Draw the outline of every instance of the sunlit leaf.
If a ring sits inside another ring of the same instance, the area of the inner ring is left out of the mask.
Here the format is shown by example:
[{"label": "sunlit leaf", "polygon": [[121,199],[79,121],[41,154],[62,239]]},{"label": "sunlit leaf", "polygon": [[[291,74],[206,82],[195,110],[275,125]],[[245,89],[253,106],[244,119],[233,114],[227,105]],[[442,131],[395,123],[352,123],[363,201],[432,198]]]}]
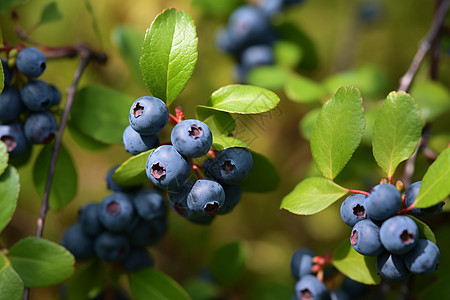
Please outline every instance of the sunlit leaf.
[{"label": "sunlit leaf", "polygon": [[23,282],[19,276],[11,266],[7,258],[0,251],[0,299],[9,300],[22,300],[23,298],[24,286]]},{"label": "sunlit leaf", "polygon": [[118,167],[113,175],[113,178],[116,183],[122,186],[135,186],[141,184],[147,183],[149,180],[146,175],[146,171],[145,171],[147,159],[150,154],[154,149],[152,149],[133,156],[124,162]]},{"label": "sunlit leaf", "polygon": [[0,177],[0,208],[0,234],[6,226],[10,221],[15,211],[20,188],[19,175],[16,170],[13,166],[9,166],[3,173]]}]

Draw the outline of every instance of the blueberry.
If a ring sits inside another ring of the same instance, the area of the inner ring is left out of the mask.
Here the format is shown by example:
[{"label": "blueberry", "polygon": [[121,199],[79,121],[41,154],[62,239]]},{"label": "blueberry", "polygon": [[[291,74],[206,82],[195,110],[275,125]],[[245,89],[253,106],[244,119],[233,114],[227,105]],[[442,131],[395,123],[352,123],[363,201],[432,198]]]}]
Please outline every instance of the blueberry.
[{"label": "blueberry", "polygon": [[253,159],[251,153],[247,149],[238,147],[234,147],[225,149],[218,153],[209,169],[210,173],[211,173],[213,178],[222,183],[227,184],[238,184],[247,177],[251,170],[253,165]]},{"label": "blueberry", "polygon": [[124,231],[130,227],[135,217],[135,214],[132,202],[126,193],[117,192],[108,196],[102,201],[101,206],[100,215],[99,213],[100,220],[104,227],[109,230],[119,232]]},{"label": "blueberry", "polygon": [[9,67],[7,61],[3,59],[1,59],[2,67],[3,67],[4,79],[4,84],[5,86],[9,86],[13,78],[14,74],[14,69]]},{"label": "blueberry", "polygon": [[105,231],[98,236],[95,240],[94,247],[96,255],[102,260],[109,262],[114,262],[122,260],[129,254],[130,248],[130,244],[128,239],[125,235],[108,231]]},{"label": "blueberry", "polygon": [[61,245],[71,252],[77,260],[82,260],[91,258],[95,255],[94,252],[94,239],[87,235],[85,233],[82,229],[81,225],[79,223],[75,223],[66,230],[62,238]]},{"label": "blueberry", "polygon": [[304,276],[296,283],[295,287],[295,291],[296,299],[301,300],[313,299],[316,300],[329,300],[329,293],[326,287],[323,282],[322,282],[316,277],[309,274]]},{"label": "blueberry", "polygon": [[375,186],[367,198],[365,206],[367,215],[370,218],[378,221],[382,221],[394,215],[398,210],[402,204],[401,195],[399,191],[394,185],[390,184],[381,184],[376,186]]},{"label": "blueberry", "polygon": [[294,253],[291,260],[291,272],[295,279],[298,280],[304,276],[310,274],[312,274],[313,259],[316,255],[313,251],[307,248],[301,248],[294,252]]},{"label": "blueberry", "polygon": [[163,237],[167,230],[167,221],[165,217],[156,219],[146,220],[138,218],[128,230],[127,232],[130,242],[134,246],[141,247],[145,247],[153,245],[160,241]]},{"label": "blueberry", "polygon": [[428,240],[424,239],[419,239],[415,247],[409,252],[405,254],[405,264],[409,271],[416,274],[425,275],[429,274],[433,272],[437,269],[439,262],[440,252],[438,247],[432,242]]},{"label": "blueberry", "polygon": [[176,150],[183,155],[190,158],[200,157],[207,153],[210,149],[212,145],[212,134],[208,126],[204,123],[198,120],[193,119],[189,119],[180,122],[175,125],[171,133],[171,141]]},{"label": "blueberry", "polygon": [[6,125],[0,125],[0,140],[4,142],[6,145],[11,158],[13,157],[17,157],[26,152],[29,148],[29,143],[26,137],[23,129],[23,125],[20,123],[13,123]]},{"label": "blueberry", "polygon": [[6,86],[3,91],[0,95],[0,122],[11,122],[17,120],[24,108],[24,106],[21,99],[19,90],[17,88],[10,86]]},{"label": "blueberry", "polygon": [[116,183],[112,177],[112,176],[119,166],[115,166],[109,170],[106,177],[107,188],[112,191],[119,192],[130,193],[140,189],[142,185],[132,186],[122,186]]},{"label": "blueberry", "polygon": [[223,188],[225,193],[225,201],[224,203],[217,213],[217,214],[221,215],[226,214],[232,211],[235,206],[239,203],[241,198],[242,192],[240,185],[222,185]]},{"label": "blueberry", "polygon": [[46,68],[46,57],[42,52],[37,49],[33,48],[25,48],[19,52],[17,56],[16,63],[17,69],[24,75],[31,78],[35,78],[40,76],[44,72]]},{"label": "blueberry", "polygon": [[150,220],[166,216],[167,210],[167,205],[163,196],[159,191],[152,189],[143,189],[136,194],[133,199],[133,203],[136,211],[138,215],[142,218],[146,220]]},{"label": "blueberry", "polygon": [[188,180],[178,189],[169,192],[169,204],[173,211],[174,211],[181,216],[186,217],[190,216],[193,214],[187,205],[187,197],[191,189],[194,184],[194,182],[190,180]]},{"label": "blueberry", "polygon": [[189,193],[187,197],[187,204],[189,208],[194,214],[205,215],[213,215],[217,213],[220,208],[224,203],[225,199],[225,193],[223,187],[217,182],[211,179],[204,178],[206,179],[200,179],[195,182]]},{"label": "blueberry", "polygon": [[55,106],[60,104],[59,103],[61,102],[61,94],[58,89],[54,85],[50,84],[49,85],[52,94],[51,97],[51,106]]},{"label": "blueberry", "polygon": [[152,257],[148,251],[144,248],[140,247],[131,247],[131,248],[128,255],[122,260],[122,265],[125,270],[129,272],[131,272],[139,270],[139,269],[153,267],[154,265],[154,261]]},{"label": "blueberry", "polygon": [[52,104],[53,93],[49,85],[43,81],[39,80],[30,80],[25,84],[20,92],[23,101],[25,105],[29,110],[38,112],[47,110]]},{"label": "blueberry", "polygon": [[376,267],[378,272],[385,280],[395,282],[402,281],[406,279],[409,274],[409,272],[405,265],[404,260],[404,256],[392,254],[386,251],[376,257]]},{"label": "blueberry", "polygon": [[353,228],[350,237],[350,241],[354,249],[359,253],[366,256],[376,256],[383,252],[384,249],[379,236],[380,229],[374,222],[369,219],[365,219],[356,223]]},{"label": "blueberry", "polygon": [[96,236],[100,234],[104,229],[104,228],[99,218],[101,207],[101,203],[88,203],[79,209],[78,218],[79,222],[85,234],[92,236]]},{"label": "blueberry", "polygon": [[188,178],[190,173],[191,167],[190,163],[187,158],[183,156],[171,145],[162,145],[155,149],[149,156],[146,165],[146,172],[147,176],[154,185],[160,188],[168,190],[176,189],[182,185]]},{"label": "blueberry", "polygon": [[129,116],[129,120],[130,124],[133,129],[141,134],[146,135],[152,135],[157,133],[164,128],[168,121],[169,117],[169,113],[166,104],[161,100],[157,98],[148,96],[144,96],[137,99],[132,105],[130,109]]},{"label": "blueberry", "polygon": [[272,47],[268,45],[258,45],[252,46],[247,48],[242,52],[240,61],[243,67],[249,70],[259,66],[266,65],[270,65],[274,63],[274,56]]},{"label": "blueberry", "polygon": [[342,202],[340,210],[341,218],[347,225],[352,227],[359,221],[367,218],[365,208],[365,204],[366,196],[361,194],[354,194],[349,196]]},{"label": "blueberry", "polygon": [[225,53],[234,53],[239,51],[241,46],[237,44],[233,41],[227,28],[221,28],[217,33],[216,35],[215,42],[217,48],[221,51]]},{"label": "blueberry", "polygon": [[35,144],[45,144],[49,143],[53,139],[58,128],[56,121],[52,113],[47,111],[45,112],[41,112],[33,113],[29,115],[25,122],[24,128],[25,134],[29,141]]},{"label": "blueberry", "polygon": [[419,239],[419,233],[418,228],[415,222],[410,218],[406,216],[394,216],[385,221],[382,225],[380,229],[380,238],[382,243],[386,250],[394,254],[403,254],[411,250],[415,245]]},{"label": "blueberry", "polygon": [[[443,208],[444,202],[441,202],[437,204],[430,207],[424,208],[414,208],[410,210],[410,212],[416,215],[421,216],[431,216],[437,214],[441,212]],[[418,182],[415,182],[409,186],[405,193],[405,203],[406,207],[408,207],[413,204],[416,199],[420,189],[421,185],[421,181],[416,181]]]},{"label": "blueberry", "polygon": [[152,149],[159,146],[160,141],[158,135],[155,134],[151,135],[142,135],[135,131],[131,126],[127,126],[123,133],[123,140],[124,146],[126,151],[134,155],[138,154],[145,151]]}]

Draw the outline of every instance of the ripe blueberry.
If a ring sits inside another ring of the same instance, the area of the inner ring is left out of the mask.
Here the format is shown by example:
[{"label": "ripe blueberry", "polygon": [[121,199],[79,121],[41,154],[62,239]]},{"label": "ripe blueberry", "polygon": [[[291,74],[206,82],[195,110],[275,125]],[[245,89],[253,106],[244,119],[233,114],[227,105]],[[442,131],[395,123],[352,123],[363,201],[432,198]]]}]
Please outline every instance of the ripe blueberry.
[{"label": "ripe blueberry", "polygon": [[128,239],[125,235],[108,231],[105,231],[98,236],[95,240],[94,245],[95,252],[98,257],[103,260],[109,262],[114,262],[122,260],[129,254],[130,249],[130,245]]},{"label": "ripe blueberry", "polygon": [[124,193],[117,192],[108,196],[103,200],[101,204],[101,208],[99,216],[100,220],[104,227],[111,231],[122,232],[129,228],[132,224],[135,214],[132,202],[128,196],[128,195]]},{"label": "ripe blueberry", "polygon": [[56,121],[52,113],[47,111],[41,112],[33,113],[29,115],[25,122],[24,128],[25,134],[29,141],[35,144],[47,144],[53,139],[58,128]]},{"label": "ripe blueberry", "polygon": [[53,93],[51,89],[48,84],[43,81],[39,80],[30,80],[25,84],[20,92],[22,100],[27,108],[32,111],[36,111],[37,112],[46,110],[52,105]]},{"label": "ripe blueberry", "polygon": [[137,99],[132,105],[130,109],[129,116],[129,121],[132,128],[139,133],[145,135],[151,135],[155,134],[165,127],[168,121],[169,117],[169,113],[166,104],[161,100],[155,97],[145,96]]},{"label": "ripe blueberry", "polygon": [[224,203],[217,213],[217,214],[221,215],[226,214],[232,211],[235,206],[239,203],[242,195],[242,191],[240,185],[222,185],[223,188],[225,193],[225,201]]},{"label": "ripe blueberry", "polygon": [[0,125],[0,140],[3,141],[6,145],[11,158],[16,157],[26,152],[29,148],[29,143],[26,137],[23,129],[23,125],[20,123],[14,123],[6,125]]},{"label": "ripe blueberry", "polygon": [[301,300],[305,300],[314,299],[322,300],[329,299],[329,293],[326,287],[323,282],[322,282],[315,276],[307,274],[298,281],[295,286],[295,291],[296,299]]},{"label": "ripe blueberry", "polygon": [[154,265],[154,261],[152,257],[148,251],[144,248],[140,247],[131,247],[131,248],[128,255],[122,260],[122,265],[125,270],[129,272],[131,272],[139,270],[139,269],[153,267]]},{"label": "ripe blueberry", "polygon": [[404,256],[392,254],[386,251],[376,257],[376,267],[378,272],[385,280],[390,281],[396,282],[405,280],[409,274],[409,272],[404,263]]},{"label": "ripe blueberry", "polygon": [[350,237],[350,241],[354,249],[359,253],[366,256],[376,256],[383,252],[384,249],[379,236],[380,228],[374,223],[369,219],[365,219],[356,223],[353,228]]},{"label": "ripe blueberry", "polygon": [[342,203],[340,210],[341,218],[347,225],[352,227],[359,221],[367,218],[365,208],[365,204],[366,196],[361,194],[353,194],[346,198]]},{"label": "ripe blueberry", "polygon": [[126,151],[134,155],[138,154],[145,151],[152,149],[159,146],[160,141],[158,135],[155,134],[151,135],[142,135],[135,131],[131,126],[127,126],[123,133],[123,140],[124,146]]},{"label": "ripe blueberry", "polygon": [[380,229],[380,238],[382,243],[386,250],[394,254],[403,254],[411,250],[415,245],[419,239],[419,233],[418,228],[415,222],[410,218],[406,216],[402,216],[398,215],[390,218],[383,223]]},{"label": "ripe blueberry", "polygon": [[247,177],[251,170],[253,165],[253,159],[251,153],[247,149],[239,147],[231,147],[233,148],[228,148],[218,153],[209,169],[209,171],[214,179],[222,183],[227,184],[238,184]]},{"label": "ripe blueberry", "polygon": [[104,229],[104,228],[99,218],[101,207],[101,203],[88,203],[82,207],[79,211],[78,215],[78,219],[82,229],[87,235],[92,236],[96,236],[100,234]]},{"label": "ripe blueberry", "polygon": [[156,190],[152,189],[143,189],[136,194],[133,199],[133,203],[136,211],[138,215],[142,218],[146,220],[150,220],[166,216],[167,210],[167,205],[164,198],[160,192]]},{"label": "ripe blueberry", "polygon": [[394,185],[390,184],[382,184],[375,186],[365,201],[365,205],[367,216],[374,220],[381,221],[385,220],[390,217],[394,215],[398,210],[402,204],[401,195],[399,191]]},{"label": "ripe blueberry", "polygon": [[33,48],[25,48],[19,52],[17,56],[16,63],[17,69],[23,74],[28,77],[33,78],[39,77],[46,69],[46,57],[42,52],[37,49]]},{"label": "ripe blueberry", "polygon": [[409,271],[416,274],[425,275],[429,274],[433,272],[437,269],[439,262],[440,252],[438,247],[432,242],[428,240],[424,239],[420,239],[414,248],[409,252],[405,254],[405,264]]},{"label": "ripe blueberry", "polygon": [[80,223],[75,223],[66,230],[62,238],[61,245],[63,246],[73,254],[75,258],[81,260],[88,259],[94,256],[94,242],[93,238],[89,237],[82,229]]},{"label": "ripe blueberry", "polygon": [[165,217],[159,218],[150,220],[146,220],[139,218],[135,221],[133,225],[129,228],[127,232],[131,245],[139,247],[145,247],[150,246],[156,244],[160,240],[161,240],[167,230],[167,221]]},{"label": "ripe blueberry", "polygon": [[[444,203],[442,202],[441,202],[437,204],[430,207],[424,208],[414,208],[409,211],[414,214],[420,216],[431,216],[439,213],[442,211]],[[421,181],[416,181],[418,182],[415,182],[409,186],[405,193],[405,203],[406,207],[408,207],[413,204],[416,199],[420,189],[421,185]]]},{"label": "ripe blueberry", "polygon": [[189,193],[187,197],[187,204],[189,208],[194,214],[205,215],[212,215],[216,214],[224,203],[225,199],[225,193],[223,187],[217,182],[211,179],[204,178],[206,179],[200,179],[195,182]]},{"label": "ripe blueberry", "polygon": [[119,166],[115,166],[109,170],[106,177],[107,188],[112,191],[128,193],[133,192],[140,189],[142,185],[134,186],[123,186],[116,183],[112,177],[112,176]]},{"label": "ripe blueberry", "polygon": [[316,255],[313,251],[307,248],[301,248],[294,252],[294,253],[291,260],[291,272],[295,279],[298,280],[304,276],[310,274],[312,274],[313,259]]},{"label": "ripe blueberry", "polygon": [[208,126],[204,123],[198,120],[190,119],[179,122],[175,125],[171,133],[171,141],[176,150],[183,155],[187,157],[193,158],[202,156],[207,153],[210,149],[212,145],[212,134]]},{"label": "ripe blueberry", "polygon": [[13,78],[14,74],[14,69],[9,67],[7,61],[3,59],[1,59],[2,67],[3,67],[4,79],[4,84],[5,86],[9,86]]},{"label": "ripe blueberry", "polygon": [[11,122],[17,120],[24,108],[24,106],[21,99],[19,90],[17,88],[10,86],[6,86],[3,91],[0,95],[0,122]]},{"label": "ripe blueberry", "polygon": [[187,180],[179,189],[175,190],[169,192],[169,204],[173,211],[182,216],[185,217],[191,216],[193,214],[187,205],[187,197],[191,189],[194,184],[194,182],[190,180]]}]

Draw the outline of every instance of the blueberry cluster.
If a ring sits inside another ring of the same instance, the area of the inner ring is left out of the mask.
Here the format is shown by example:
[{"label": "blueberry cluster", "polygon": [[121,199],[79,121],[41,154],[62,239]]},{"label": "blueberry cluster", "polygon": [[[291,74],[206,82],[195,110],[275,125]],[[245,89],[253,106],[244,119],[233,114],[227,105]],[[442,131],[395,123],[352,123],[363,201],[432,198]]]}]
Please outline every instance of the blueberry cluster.
[{"label": "blueberry cluster", "polygon": [[[171,145],[159,145],[159,139],[156,135],[169,121],[169,112],[164,102],[157,98],[146,96],[137,99],[130,108],[129,119],[130,124],[124,132],[123,139],[126,151],[136,154],[157,147],[150,154],[146,163],[146,175],[156,187],[170,192],[169,201],[170,205],[174,211],[196,223],[209,223],[215,215],[228,213],[239,202],[241,195],[240,182],[247,177],[253,165],[252,155],[247,149],[236,147],[226,149],[217,153],[211,151],[213,137],[212,133],[206,124],[196,119],[178,120],[171,132]],[[197,164],[193,164],[193,159],[201,158],[210,152],[215,158],[204,160],[202,168],[207,178],[201,178]],[[194,182],[188,179],[193,168],[199,179]]]},{"label": "blueberry cluster", "polygon": [[[29,148],[30,143],[37,144],[44,144],[50,142],[53,138],[58,128],[56,120],[52,113],[47,110],[51,107],[59,104],[61,100],[61,95],[56,87],[41,80],[35,79],[41,75],[46,68],[46,57],[42,52],[34,48],[25,48],[17,53],[17,57],[6,60],[1,60],[4,72],[5,83],[5,87],[3,91],[0,95],[0,139],[6,143],[8,151],[11,157],[18,156],[26,152]],[[10,61],[15,67],[11,66]]]},{"label": "blueberry cluster", "polygon": [[216,36],[216,46],[225,53],[233,55],[237,61],[236,72],[236,77],[240,82],[244,82],[249,71],[258,66],[274,64],[273,44],[278,40],[278,35],[271,23],[271,17],[285,9],[286,7],[303,2],[302,0],[263,0],[254,5],[244,5],[237,8],[230,16],[227,25],[219,31]]},{"label": "blueberry cluster", "polygon": [[[399,190],[392,184],[381,184],[374,187],[369,195],[355,194],[346,198],[341,205],[341,217],[346,224],[353,227],[350,238],[353,248],[359,253],[366,256],[376,256],[376,266],[379,273],[383,278],[389,281],[403,281],[411,273],[424,275],[433,272],[437,267],[440,253],[438,248],[432,241],[419,238],[419,230],[414,220],[404,215],[397,215],[403,204],[402,196]],[[414,203],[421,185],[420,181],[410,185],[403,197],[405,208]],[[410,213],[426,216],[438,213],[442,210],[443,202],[432,207],[424,209],[413,208]]]},{"label": "blueberry cluster", "polygon": [[108,173],[107,180],[108,188],[114,192],[104,198],[101,203],[88,203],[79,210],[78,222],[67,229],[62,239],[62,244],[79,260],[89,259],[95,257],[107,262],[120,263],[126,271],[134,271],[146,267],[150,267],[154,265],[153,259],[146,248],[155,244],[163,237],[167,228],[167,205],[163,196],[160,192],[154,189],[143,189],[139,187],[120,187],[112,178],[115,168]]}]

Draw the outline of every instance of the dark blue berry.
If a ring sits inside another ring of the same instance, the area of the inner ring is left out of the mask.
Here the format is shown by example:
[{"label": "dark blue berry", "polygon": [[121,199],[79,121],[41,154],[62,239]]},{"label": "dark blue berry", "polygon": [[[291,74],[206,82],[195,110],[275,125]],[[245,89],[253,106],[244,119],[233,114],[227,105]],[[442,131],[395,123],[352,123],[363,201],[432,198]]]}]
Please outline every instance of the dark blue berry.
[{"label": "dark blue berry", "polygon": [[94,239],[86,234],[82,229],[81,225],[79,223],[75,223],[66,230],[62,238],[61,245],[71,252],[77,260],[82,260],[91,258],[95,255],[94,252]]},{"label": "dark blue berry", "polygon": [[313,259],[316,255],[313,251],[307,248],[301,248],[294,252],[294,253],[291,260],[291,272],[295,279],[298,280],[304,276],[310,274],[312,274]]},{"label": "dark blue berry", "polygon": [[4,80],[4,84],[5,86],[9,86],[13,78],[14,74],[14,69],[9,67],[7,61],[3,59],[1,59],[2,66],[3,68]]},{"label": "dark blue berry", "polygon": [[26,137],[23,129],[23,125],[20,123],[13,123],[6,125],[0,125],[0,140],[4,142],[6,145],[11,158],[13,157],[17,157],[26,152],[29,148],[29,143]]},{"label": "dark blue berry", "polygon": [[253,159],[251,153],[247,149],[238,147],[231,147],[233,148],[228,148],[218,153],[208,171],[212,174],[212,177],[222,183],[227,184],[238,184],[247,177],[251,170],[253,165]]},{"label": "dark blue berry", "polygon": [[262,0],[259,5],[260,8],[266,15],[271,16],[275,15],[281,12],[282,12],[285,7],[285,0]]},{"label": "dark blue berry", "polygon": [[[441,202],[437,204],[430,207],[424,208],[416,208],[416,207],[410,210],[410,212],[416,215],[421,216],[431,216],[437,214],[441,212],[443,208],[444,202]],[[414,203],[416,199],[420,189],[422,181],[418,181],[416,182],[415,182],[409,186],[405,193],[405,203],[406,207],[408,207]]]},{"label": "dark blue berry", "polygon": [[405,280],[408,276],[409,272],[405,265],[404,260],[404,256],[392,254],[386,251],[376,257],[376,267],[379,274],[381,276],[388,281],[397,282]]},{"label": "dark blue berry", "polygon": [[127,232],[128,237],[130,242],[133,246],[140,247],[145,247],[153,245],[160,241],[163,237],[167,230],[167,221],[165,217],[161,218],[151,220],[137,219]]},{"label": "dark blue berry", "polygon": [[25,84],[20,92],[22,100],[25,105],[29,110],[38,112],[47,110],[52,104],[53,93],[49,85],[43,81],[39,80],[30,80]]},{"label": "dark blue berry", "polygon": [[340,210],[341,218],[347,225],[352,227],[359,221],[367,218],[365,208],[365,204],[366,196],[361,194],[353,194],[346,198],[342,203]]},{"label": "dark blue berry", "polygon": [[402,204],[401,195],[399,191],[394,185],[390,184],[381,184],[374,187],[365,202],[365,207],[367,215],[370,218],[378,221],[382,221],[394,215],[398,210]]},{"label": "dark blue berry", "polygon": [[129,116],[129,120],[130,124],[133,129],[141,134],[146,135],[152,135],[157,133],[164,128],[168,121],[169,117],[169,113],[166,104],[161,100],[157,98],[148,96],[144,96],[137,99],[133,104],[130,109]]},{"label": "dark blue berry", "polygon": [[383,223],[380,229],[380,238],[382,243],[386,250],[394,254],[403,254],[411,250],[415,245],[419,239],[419,231],[417,226],[415,222],[410,218],[406,216],[402,216],[398,215],[390,218]]},{"label": "dark blue berry", "polygon": [[58,89],[54,85],[50,84],[49,85],[50,89],[52,93],[51,102],[51,106],[58,106],[61,101],[61,94]]},{"label": "dark blue berry", "polygon": [[167,210],[167,205],[163,196],[159,191],[152,189],[143,189],[136,194],[133,199],[133,203],[136,211],[138,215],[142,218],[146,220],[150,220],[160,218],[166,216]]},{"label": "dark blue berry", "polygon": [[428,240],[424,239],[420,239],[414,248],[409,252],[405,254],[405,264],[409,271],[416,274],[425,275],[429,274],[433,272],[437,269],[439,262],[440,253],[439,249],[436,244]]},{"label": "dark blue berry", "polygon": [[353,228],[350,237],[350,241],[354,249],[359,253],[366,256],[376,256],[383,252],[384,249],[379,236],[380,228],[372,221],[368,219],[364,219],[356,223]]},{"label": "dark blue berry", "polygon": [[249,47],[244,50],[241,55],[240,62],[243,67],[247,70],[250,70],[256,67],[264,65],[270,65],[274,63],[274,58],[273,49],[270,45],[266,45],[257,45]]},{"label": "dark blue berry", "polygon": [[178,152],[187,157],[193,158],[202,156],[207,153],[210,149],[212,145],[212,134],[208,126],[204,123],[198,120],[189,119],[180,122],[176,125],[174,127],[171,133],[171,140],[172,144]]},{"label": "dark blue berry", "polygon": [[18,70],[27,77],[34,78],[38,77],[45,71],[46,67],[46,57],[42,52],[37,49],[33,48],[23,48],[18,54],[16,60],[16,65]]},{"label": "dark blue berry", "polygon": [[17,120],[24,108],[24,106],[21,99],[19,90],[17,88],[10,86],[6,86],[3,91],[0,95],[0,122],[11,122]]},{"label": "dark blue berry", "polygon": [[58,128],[56,121],[52,113],[47,111],[45,112],[41,112],[33,113],[29,115],[25,122],[24,128],[25,134],[29,141],[35,144],[45,144],[49,143],[53,139]]},{"label": "dark blue berry", "polygon": [[223,187],[217,182],[211,179],[200,179],[195,182],[189,193],[187,197],[187,204],[189,208],[194,214],[205,215],[212,215],[216,214],[224,203],[225,199],[225,193]]},{"label": "dark blue berry", "polygon": [[142,135],[135,131],[131,126],[127,126],[123,133],[123,140],[124,146],[126,151],[134,155],[138,154],[145,151],[152,149],[159,146],[160,141],[158,135],[155,134],[151,135]]},{"label": "dark blue berry", "polygon": [[225,201],[224,203],[217,213],[217,214],[221,215],[226,214],[232,211],[235,206],[239,203],[241,198],[242,192],[240,185],[222,185],[223,188],[225,193]]},{"label": "dark blue berry", "polygon": [[187,180],[181,187],[175,190],[169,192],[169,204],[173,211],[174,211],[181,216],[186,217],[190,216],[193,214],[187,205],[187,197],[191,189],[194,184],[194,182],[190,180]]},{"label": "dark blue berry", "polygon": [[130,244],[127,237],[122,234],[105,231],[98,236],[95,240],[94,247],[96,255],[102,260],[109,262],[114,262],[122,260],[129,254],[130,248]]},{"label": "dark blue berry", "polygon": [[104,228],[99,218],[101,207],[101,203],[89,203],[81,207],[78,215],[78,219],[81,226],[83,230],[87,235],[92,236],[96,236],[100,234],[104,229]]},{"label": "dark blue berry", "polygon": [[326,286],[315,276],[309,274],[304,276],[296,283],[295,288],[295,294],[297,299],[300,300],[312,299],[317,300],[328,300],[330,296]]},{"label": "dark blue berry", "polygon": [[125,270],[129,272],[131,272],[139,270],[139,269],[153,267],[154,265],[154,261],[152,257],[148,251],[144,248],[140,247],[131,247],[131,248],[128,255],[122,260],[122,265]]},{"label": "dark blue berry", "polygon": [[102,201],[101,206],[100,215],[99,213],[100,220],[104,227],[109,230],[119,232],[127,230],[132,224],[135,214],[133,205],[128,195],[124,193],[117,192],[108,196]]}]

